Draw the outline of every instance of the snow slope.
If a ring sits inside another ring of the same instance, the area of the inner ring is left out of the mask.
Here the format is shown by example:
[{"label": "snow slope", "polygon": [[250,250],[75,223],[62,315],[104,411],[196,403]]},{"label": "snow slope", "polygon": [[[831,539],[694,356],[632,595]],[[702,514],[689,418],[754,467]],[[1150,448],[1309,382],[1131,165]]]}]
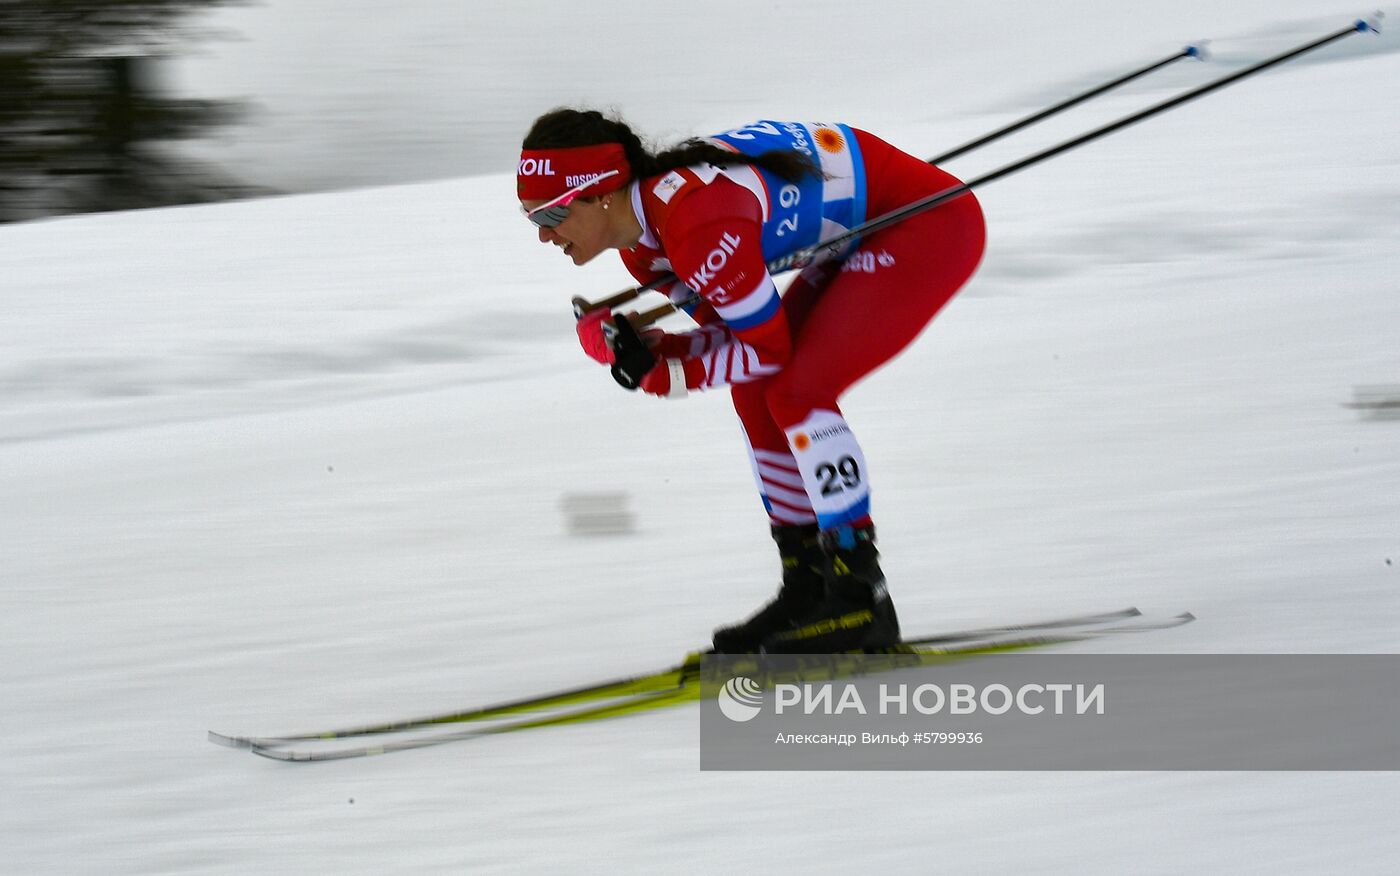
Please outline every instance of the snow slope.
[{"label": "snow slope", "polygon": [[[498,174],[433,183],[0,227],[0,484],[0,740],[0,858],[13,873],[705,872],[745,865],[778,872],[1186,872],[1389,872],[1399,855],[1393,775],[1326,773],[699,773],[694,708],[355,762],[292,768],[208,745],[204,731],[265,732],[425,713],[667,664],[769,595],[778,573],[727,399],[719,392],[674,403],[624,394],[575,350],[567,301],[627,284],[612,259],[577,270],[538,244],[515,212],[510,177]],[[1400,425],[1346,408],[1357,386],[1400,384],[1396,231],[1400,224],[1399,56],[1388,34],[1358,37],[983,190],[992,244],[979,275],[911,350],[851,393],[845,407],[871,462],[887,572],[906,628],[922,631],[1124,606],[1201,616],[1186,629],[1075,649],[1198,652],[1394,652],[1400,613]],[[1329,3],[1235,4],[1228,13],[1193,3],[1147,7],[1135,21],[1014,3],[1003,42],[942,39],[929,76],[976,69],[955,107],[899,113],[894,98],[834,94],[831,111],[928,155],[1201,35],[1219,36],[1214,64],[1177,69],[950,167],[967,176],[1343,25],[1355,11]],[[627,91],[622,108],[653,132],[694,116],[694,133],[786,108],[715,94],[689,105]],[[570,537],[559,503],[567,493],[622,489],[640,520],[635,535],[608,539]],[[828,115],[818,92],[797,96],[788,115]],[[763,14],[800,14],[805,7],[769,3]],[[701,47],[729,46],[704,30]]]}]

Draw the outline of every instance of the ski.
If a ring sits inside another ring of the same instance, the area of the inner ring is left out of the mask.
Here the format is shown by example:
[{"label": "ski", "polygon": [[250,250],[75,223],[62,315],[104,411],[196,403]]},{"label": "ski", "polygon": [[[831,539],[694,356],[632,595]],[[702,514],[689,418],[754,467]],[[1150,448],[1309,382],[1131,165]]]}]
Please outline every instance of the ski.
[{"label": "ski", "polygon": [[560,708],[599,700],[630,696],[645,696],[681,688],[689,678],[697,677],[703,652],[688,653],[682,662],[663,670],[649,674],[618,679],[459,711],[404,720],[348,727],[326,731],[270,737],[233,736],[209,731],[210,741],[233,748],[255,748],[307,741],[340,739],[398,733],[426,729],[442,725],[505,718],[540,710]]},{"label": "ski", "polygon": [[[698,677],[702,652],[696,651],[688,654],[680,663],[657,672],[612,680],[464,710],[403,720],[347,727],[316,732],[267,737],[240,736],[208,731],[210,742],[234,748],[271,747],[301,742],[381,735],[426,729],[442,725],[504,718],[535,711],[559,708],[619,697],[673,691]],[[1058,629],[1104,624],[1136,617],[1141,614],[1135,607],[1113,611],[1078,615],[1014,625],[1007,625],[957,631],[904,640],[902,646],[938,645],[1025,631]]]},{"label": "ski", "polygon": [[[698,700],[700,692],[698,659],[695,672],[688,680],[668,689],[650,690],[617,696],[609,702],[486,726],[476,726],[445,733],[417,733],[406,738],[365,745],[318,750],[296,745],[340,737],[312,737],[257,740],[246,746],[260,756],[288,762],[306,762],[349,759],[424,748],[455,742],[545,727],[590,722],[664,708]],[[780,677],[805,679],[846,677],[852,675],[856,666],[864,673],[892,670],[984,655],[1007,653],[1116,635],[1166,629],[1190,623],[1196,618],[1188,612],[1161,621],[1141,621],[1077,629],[1067,620],[1016,627],[1017,633],[951,644],[922,644],[907,642],[883,652],[815,655],[794,673]],[[762,675],[762,655],[751,655],[757,675]],[[869,663],[870,656],[883,656],[889,659],[872,668]],[[1137,617],[1135,610],[1109,614],[1129,618]],[[769,672],[765,677],[770,684],[781,679]],[[421,731],[436,726],[429,724],[410,729]],[[927,638],[944,639],[954,634]]]},{"label": "ski", "polygon": [[662,708],[698,699],[700,686],[691,683],[668,690],[633,694],[618,701],[576,710],[533,718],[527,718],[490,726],[478,726],[441,734],[417,735],[410,738],[362,746],[322,750],[290,748],[276,745],[253,744],[250,751],[263,757],[290,762],[306,762],[357,758],[429,747],[447,743],[543,727],[595,721],[627,714]]},{"label": "ski", "polygon": [[940,644],[1024,631],[1057,629],[1081,626],[1091,626],[1140,617],[1142,612],[1134,606],[1123,609],[1091,614],[1086,614],[1020,624],[985,627],[902,640],[901,644],[915,646]]}]

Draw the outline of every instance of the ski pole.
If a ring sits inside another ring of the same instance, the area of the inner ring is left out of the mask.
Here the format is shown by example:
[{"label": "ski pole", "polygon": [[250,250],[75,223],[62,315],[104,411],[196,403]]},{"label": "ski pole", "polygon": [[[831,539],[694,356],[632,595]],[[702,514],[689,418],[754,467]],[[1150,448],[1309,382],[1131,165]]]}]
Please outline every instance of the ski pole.
[{"label": "ski pole", "polygon": [[[1059,155],[1198,98],[1272,67],[1356,33],[1363,32],[1379,33],[1379,13],[1372,19],[1359,19],[1350,26],[1215,80],[1170,99],[958,185],[916,201],[868,221],[834,237],[770,262],[767,266],[770,273],[777,273],[803,266],[823,251],[835,251],[856,238],[877,231],[948,202],[976,188]],[[704,298],[697,294],[675,304],[668,304],[629,318],[632,329],[641,328],[674,311],[700,302]]]},{"label": "ski pole", "polygon": [[1203,47],[1188,45],[1179,52],[1063,101],[995,131],[930,159],[928,163],[937,165],[1037,123],[1056,114],[1187,57],[1202,59],[1206,56]]},{"label": "ski pole", "polygon": [[610,309],[634,299],[647,292],[657,289],[676,278],[674,274],[665,274],[645,284],[625,289],[599,300],[591,302],[581,296],[575,296],[571,301],[576,319],[580,319],[587,314],[592,311],[606,307]]},{"label": "ski pole", "polygon": [[[956,148],[927,160],[929,164],[938,164],[971,151],[1043,120],[1090,99],[1185,58],[1205,58],[1204,47],[1191,45],[1172,55],[1114,79]],[[571,301],[576,318],[581,318],[589,312],[605,307],[612,308],[663,286],[675,279],[675,275],[664,275],[643,285],[622,290],[605,298],[590,302],[582,296],[575,296]]]}]

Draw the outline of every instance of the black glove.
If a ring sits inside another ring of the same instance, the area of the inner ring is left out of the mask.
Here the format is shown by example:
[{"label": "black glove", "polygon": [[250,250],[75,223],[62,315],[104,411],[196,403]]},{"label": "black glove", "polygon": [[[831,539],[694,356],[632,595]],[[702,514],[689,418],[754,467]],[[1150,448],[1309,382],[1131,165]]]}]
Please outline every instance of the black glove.
[{"label": "black glove", "polygon": [[612,346],[615,356],[615,362],[610,370],[616,382],[626,389],[634,391],[638,388],[642,379],[656,364],[656,357],[626,317],[617,314],[614,318],[615,332],[612,339]]}]

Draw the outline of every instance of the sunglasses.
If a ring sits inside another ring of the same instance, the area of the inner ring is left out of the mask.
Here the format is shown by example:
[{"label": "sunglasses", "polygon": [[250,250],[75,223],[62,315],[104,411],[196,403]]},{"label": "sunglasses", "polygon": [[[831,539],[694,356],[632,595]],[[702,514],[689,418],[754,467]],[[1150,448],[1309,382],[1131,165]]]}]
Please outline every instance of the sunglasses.
[{"label": "sunglasses", "polygon": [[619,170],[611,170],[592,178],[557,197],[533,209],[527,210],[522,206],[522,212],[528,220],[538,227],[552,229],[561,224],[570,214],[569,205],[580,196],[588,188],[603,180],[619,174]]}]

